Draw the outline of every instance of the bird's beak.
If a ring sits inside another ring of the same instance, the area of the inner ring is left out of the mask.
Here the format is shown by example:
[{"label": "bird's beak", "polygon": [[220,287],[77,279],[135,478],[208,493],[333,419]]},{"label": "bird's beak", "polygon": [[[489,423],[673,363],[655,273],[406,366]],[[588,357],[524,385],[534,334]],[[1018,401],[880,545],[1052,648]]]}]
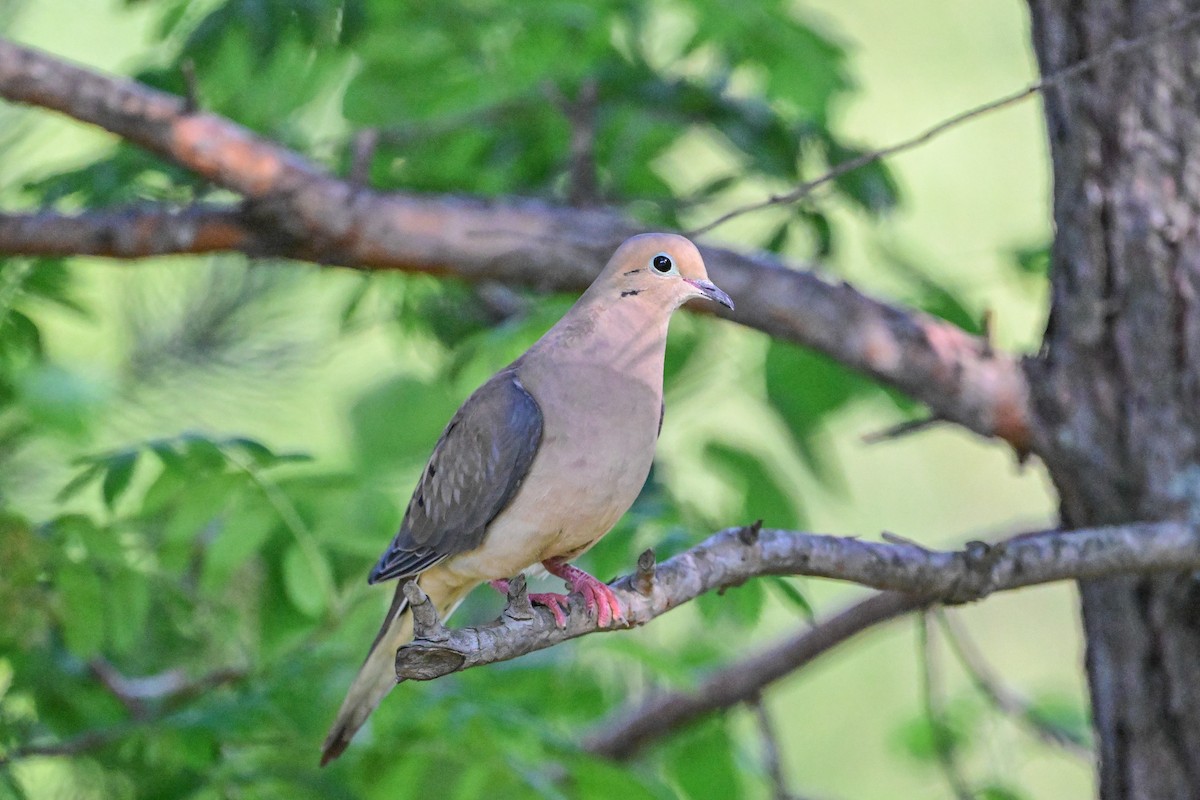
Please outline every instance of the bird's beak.
[{"label": "bird's beak", "polygon": [[687,278],[683,278],[686,282],[697,289],[703,297],[716,302],[733,311],[735,305],[729,295],[708,280]]}]

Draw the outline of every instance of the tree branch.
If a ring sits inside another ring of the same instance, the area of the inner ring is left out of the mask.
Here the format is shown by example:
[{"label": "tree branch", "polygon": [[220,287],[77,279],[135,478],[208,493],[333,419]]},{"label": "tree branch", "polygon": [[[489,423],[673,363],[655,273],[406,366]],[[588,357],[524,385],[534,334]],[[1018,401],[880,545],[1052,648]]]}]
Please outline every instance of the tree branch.
[{"label": "tree branch", "polygon": [[[0,38],[0,97],[55,110],[110,131],[247,198],[244,209],[197,208],[176,212],[136,209],[67,217],[48,213],[0,216],[0,252],[16,255],[90,254],[124,258],[231,250],[258,256],[274,255],[365,269],[397,269],[448,274],[475,281],[491,279],[548,290],[578,290],[587,286],[616,245],[640,228],[606,210],[564,208],[533,201],[486,202],[461,198],[378,193],[335,177],[308,160],[214,114],[190,111],[185,100],[124,79],[101,75]],[[940,417],[987,436],[998,436],[1024,454],[1030,445],[1027,386],[1018,362],[947,322],[869,298],[845,283],[833,283],[767,256],[701,246],[713,278],[738,300],[738,311],[723,315],[782,339],[804,344],[925,402]]]},{"label": "tree branch", "polygon": [[[1190,526],[1175,521],[1070,531],[1054,531],[1025,534],[992,545],[972,541],[961,551],[934,551],[909,543],[869,542],[857,539],[766,529],[749,536],[753,528],[729,528],[659,565],[648,581],[644,575],[622,578],[612,584],[626,611],[627,627],[638,626],[709,591],[734,586],[761,575],[805,575],[838,579],[909,595],[905,602],[962,603],[980,599],[993,592],[1054,581],[1160,571],[1182,571],[1200,568],[1200,538]],[[574,598],[563,628],[557,627],[550,612],[537,608],[532,615],[507,613],[493,624],[456,629],[436,627],[437,637],[418,638],[397,652],[397,678],[427,680],[473,667],[519,657],[601,629]]]},{"label": "tree branch", "polygon": [[597,727],[582,743],[583,749],[596,755],[621,760],[632,757],[646,745],[708,714],[750,701],[767,685],[799,669],[862,631],[929,605],[930,601],[896,592],[883,592],[871,596],[818,625],[731,666],[716,671],[693,690],[659,692],[635,707],[625,711]]}]

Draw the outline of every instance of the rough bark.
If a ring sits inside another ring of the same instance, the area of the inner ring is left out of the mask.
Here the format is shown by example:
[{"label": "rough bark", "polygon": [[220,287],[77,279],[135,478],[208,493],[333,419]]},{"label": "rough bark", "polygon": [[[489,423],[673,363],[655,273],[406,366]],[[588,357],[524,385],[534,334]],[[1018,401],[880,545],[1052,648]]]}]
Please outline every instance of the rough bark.
[{"label": "rough bark", "polygon": [[[1200,539],[1194,526],[1176,521],[1065,532],[1051,531],[1024,534],[991,544],[974,541],[957,551],[930,550],[909,542],[871,542],[860,539],[751,527],[725,529],[657,566],[650,550],[643,554],[636,573],[612,583],[624,611],[624,623],[603,628],[584,610],[581,598],[574,596],[562,628],[547,610],[531,608],[523,590],[515,589],[503,618],[489,625],[450,629],[443,627],[431,605],[414,583],[407,588],[414,615],[415,640],[399,649],[396,662],[399,679],[430,680],[462,670],[516,658],[588,634],[641,625],[708,592],[737,586],[752,578],[767,575],[801,575],[838,579],[909,596],[917,608],[931,602],[964,603],[981,599],[992,593],[1060,580],[1200,568]],[[781,676],[748,678],[760,685]]]},{"label": "rough bark", "polygon": [[[1200,235],[1197,217],[1200,187],[1200,38],[1194,32],[1162,41],[1119,63],[1104,64],[1044,96],[1054,173],[1057,234],[1053,253],[1052,308],[1042,353],[1028,364],[1035,421],[1035,449],[1043,456],[1059,492],[1064,526],[1086,527],[1138,520],[1196,519],[1200,511]],[[1087,645],[1087,665],[1100,757],[1100,795],[1107,800],[1134,798],[1200,798],[1200,587],[1191,573],[1084,580],[1080,584]],[[1179,0],[1031,0],[1034,43],[1043,75],[1196,10],[1196,3]]]},{"label": "rough bark", "polygon": [[[280,255],[365,269],[403,269],[452,274],[468,279],[489,278],[559,290],[585,288],[612,251],[626,237],[642,230],[608,210],[562,208],[532,201],[487,202],[477,199],[376,192],[335,177],[313,162],[226,119],[189,108],[185,100],[122,78],[100,74],[0,38],[0,98],[52,109],[103,128],[244,198],[243,208],[193,208],[174,213],[160,209],[127,209],[69,217],[51,212],[23,215],[0,214],[0,254],[95,254],[128,259],[160,254],[237,250],[253,255]],[[790,266],[766,254],[737,252],[700,243],[711,276],[737,300],[737,310],[722,315],[777,337],[809,346],[927,403],[937,417],[1007,441],[1021,454],[1027,452],[1027,390],[1015,359],[951,324],[922,313],[874,300],[849,286]]]}]

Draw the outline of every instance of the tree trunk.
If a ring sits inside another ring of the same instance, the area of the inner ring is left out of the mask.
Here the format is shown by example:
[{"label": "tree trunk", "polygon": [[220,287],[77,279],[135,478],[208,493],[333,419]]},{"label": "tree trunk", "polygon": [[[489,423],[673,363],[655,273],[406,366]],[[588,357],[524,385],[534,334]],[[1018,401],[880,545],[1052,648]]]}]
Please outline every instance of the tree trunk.
[{"label": "tree trunk", "polygon": [[[1068,528],[1162,518],[1200,520],[1200,168],[1200,34],[1194,26],[1101,63],[1044,95],[1053,167],[1056,234],[1052,262],[1052,306],[1042,352],[1027,364],[1032,387],[1036,442],[1060,494],[1062,521]],[[1200,585],[1191,574],[1164,577],[1092,580],[1081,584],[1089,683],[1100,757],[1099,776],[1101,798],[1200,798]],[[1168,24],[1197,7],[1179,0],[1031,0],[1033,42],[1045,76]]]}]

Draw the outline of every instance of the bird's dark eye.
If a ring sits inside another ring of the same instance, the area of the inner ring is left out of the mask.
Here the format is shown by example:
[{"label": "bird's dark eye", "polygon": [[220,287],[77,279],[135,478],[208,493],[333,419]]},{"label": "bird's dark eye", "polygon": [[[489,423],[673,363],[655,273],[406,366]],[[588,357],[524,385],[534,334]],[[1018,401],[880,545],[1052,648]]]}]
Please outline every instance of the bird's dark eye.
[{"label": "bird's dark eye", "polygon": [[673,263],[670,257],[664,254],[657,254],[652,260],[652,265],[655,270],[661,273],[665,273],[670,272],[673,267]]}]

